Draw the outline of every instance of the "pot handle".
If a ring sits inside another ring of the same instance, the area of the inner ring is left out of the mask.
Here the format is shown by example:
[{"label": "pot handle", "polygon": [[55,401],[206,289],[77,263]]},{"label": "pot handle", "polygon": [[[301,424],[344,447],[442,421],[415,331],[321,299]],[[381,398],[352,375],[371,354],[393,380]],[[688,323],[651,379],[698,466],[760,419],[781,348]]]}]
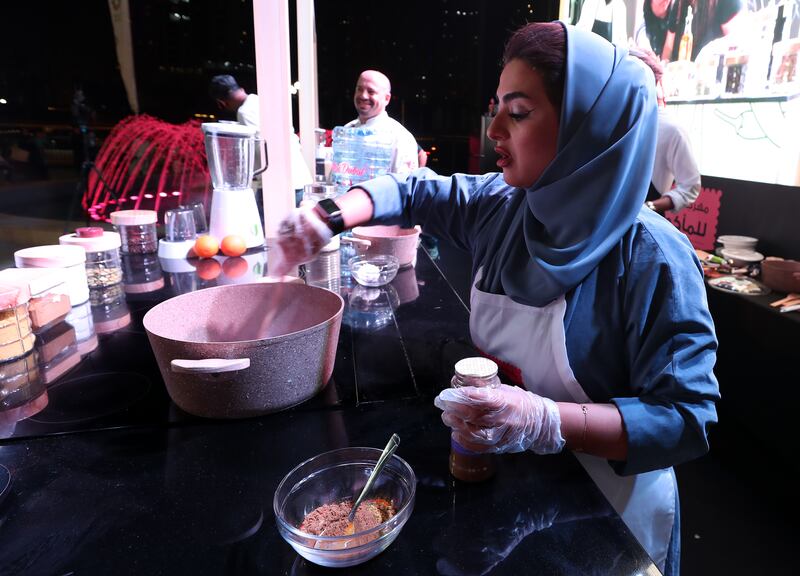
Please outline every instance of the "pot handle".
[{"label": "pot handle", "polygon": [[350,236],[344,236],[339,239],[343,242],[370,247],[372,242],[370,240],[358,238]]},{"label": "pot handle", "polygon": [[250,367],[250,358],[227,359],[210,358],[199,360],[177,359],[171,360],[171,370],[174,372],[196,374],[203,374],[229,372],[247,369]]}]

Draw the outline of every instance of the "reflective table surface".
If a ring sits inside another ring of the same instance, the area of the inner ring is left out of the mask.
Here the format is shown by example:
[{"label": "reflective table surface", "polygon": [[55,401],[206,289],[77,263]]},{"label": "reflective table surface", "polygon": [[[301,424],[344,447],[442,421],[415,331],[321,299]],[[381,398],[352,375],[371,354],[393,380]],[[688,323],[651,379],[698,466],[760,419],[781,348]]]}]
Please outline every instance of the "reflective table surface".
[{"label": "reflective table surface", "polygon": [[418,480],[415,510],[397,540],[374,560],[346,570],[347,574],[658,574],[651,561],[571,453],[542,457],[530,453],[500,456],[494,479],[471,485],[455,481],[448,473],[449,434],[431,400],[449,382],[455,361],[475,353],[469,341],[468,309],[437,265],[438,255],[420,248],[415,267],[401,270],[391,284],[375,289],[360,287],[349,277],[346,245],[339,251],[324,254],[304,268],[305,282],[340,292],[346,304],[332,379],[319,395],[287,411],[245,420],[206,420],[184,413],[169,400],[142,324],[144,313],[156,304],[178,294],[226,283],[254,281],[265,273],[265,252],[192,263],[141,258],[124,262],[125,283],[74,308],[64,325],[39,338],[34,353],[10,366],[4,363],[0,416],[0,464],[11,478],[0,486],[0,572],[4,574],[315,574],[327,571],[299,557],[277,532],[272,497],[282,477],[300,462],[322,452],[346,446],[382,447],[393,431],[403,439],[397,453],[413,467]]}]

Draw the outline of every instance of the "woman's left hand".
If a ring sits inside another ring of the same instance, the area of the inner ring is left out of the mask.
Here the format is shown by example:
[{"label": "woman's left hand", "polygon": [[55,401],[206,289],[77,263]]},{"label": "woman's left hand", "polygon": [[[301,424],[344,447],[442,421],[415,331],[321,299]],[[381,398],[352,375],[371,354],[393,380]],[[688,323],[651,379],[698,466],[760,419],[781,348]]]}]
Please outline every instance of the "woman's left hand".
[{"label": "woman's left hand", "polygon": [[565,443],[560,431],[561,423],[559,410],[555,402],[518,387],[502,384],[494,388],[479,387],[446,388],[435,398],[434,405],[443,410],[442,421],[452,429],[452,438],[467,450],[483,453],[520,452],[530,449],[539,454],[560,453]]}]

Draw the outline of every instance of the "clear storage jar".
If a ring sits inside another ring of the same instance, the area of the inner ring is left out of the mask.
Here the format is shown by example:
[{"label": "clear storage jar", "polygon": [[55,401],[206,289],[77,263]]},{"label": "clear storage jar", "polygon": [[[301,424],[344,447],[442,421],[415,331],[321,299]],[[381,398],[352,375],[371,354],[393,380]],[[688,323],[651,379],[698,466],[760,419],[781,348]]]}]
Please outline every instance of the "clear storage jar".
[{"label": "clear storage jar", "polygon": [[0,285],[0,362],[10,361],[23,356],[33,349],[35,338],[28,313],[28,298],[16,286],[6,285]]},{"label": "clear storage jar", "polygon": [[[450,473],[459,480],[467,482],[477,482],[486,480],[492,477],[496,471],[496,457],[492,454],[476,453],[465,448],[451,438],[451,453],[449,461]],[[455,365],[454,374],[451,380],[451,386],[457,388],[465,386],[486,387],[497,387],[500,383],[497,364],[488,358],[480,357],[470,357],[458,361]]]},{"label": "clear storage jar", "polygon": [[157,254],[122,254],[122,262],[124,289],[126,293],[145,293],[154,291],[163,288],[165,283],[161,266]]},{"label": "clear storage jar", "polygon": [[[303,200],[317,202],[324,199],[333,199],[337,197],[336,186],[321,182],[306,184],[303,191]],[[327,244],[321,248],[321,252],[330,252],[339,249],[340,245],[340,236],[335,234]]]},{"label": "clear storage jar", "polygon": [[0,414],[26,404],[44,392],[44,388],[40,382],[38,357],[35,351],[15,360],[0,364]]},{"label": "clear storage jar", "polygon": [[64,320],[71,309],[71,304],[67,282],[68,278],[66,270],[61,269],[29,268],[11,268],[0,271],[0,283],[16,286],[24,293],[29,295],[28,310],[33,330],[39,332]]},{"label": "clear storage jar", "polygon": [[122,254],[156,254],[158,249],[157,226],[157,212],[152,210],[123,210],[110,213],[111,221],[120,236],[121,243],[120,250]]},{"label": "clear storage jar", "polygon": [[61,244],[80,246],[86,251],[85,271],[89,288],[104,288],[120,283],[123,277],[119,250],[121,245],[120,235],[115,232],[109,232],[97,227],[77,228],[76,233],[61,236],[59,240]]},{"label": "clear storage jar", "polygon": [[62,269],[66,277],[66,288],[72,307],[89,300],[89,294],[85,266],[86,254],[85,250],[79,246],[59,245],[47,245],[23,249],[14,253],[15,263],[18,268],[51,268]]},{"label": "clear storage jar", "polygon": [[85,356],[97,348],[98,344],[98,340],[94,325],[91,307],[88,300],[78,306],[74,306],[65,321],[71,325],[75,330],[78,350],[81,356]]},{"label": "clear storage jar", "polygon": [[114,332],[130,324],[131,318],[124,291],[121,285],[116,285],[105,288],[90,290],[90,300],[94,329],[98,334]]}]

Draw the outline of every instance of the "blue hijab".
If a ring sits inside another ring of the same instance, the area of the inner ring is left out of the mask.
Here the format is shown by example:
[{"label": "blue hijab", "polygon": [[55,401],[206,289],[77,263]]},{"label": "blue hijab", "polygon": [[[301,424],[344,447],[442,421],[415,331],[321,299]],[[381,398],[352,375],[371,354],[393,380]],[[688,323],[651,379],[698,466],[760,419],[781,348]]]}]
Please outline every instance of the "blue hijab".
[{"label": "blue hijab", "polygon": [[[591,273],[631,227],[645,200],[651,177],[656,144],[657,110],[652,76],[638,59],[627,56],[627,50],[611,44],[593,33],[566,26],[566,65],[557,154],[536,183],[522,194],[524,200],[513,216],[503,236],[492,239],[485,253],[494,255],[490,262],[484,262],[483,290],[492,293],[503,293],[515,300],[533,306],[543,306],[574,288]],[[524,233],[524,243],[518,240]]]}]

